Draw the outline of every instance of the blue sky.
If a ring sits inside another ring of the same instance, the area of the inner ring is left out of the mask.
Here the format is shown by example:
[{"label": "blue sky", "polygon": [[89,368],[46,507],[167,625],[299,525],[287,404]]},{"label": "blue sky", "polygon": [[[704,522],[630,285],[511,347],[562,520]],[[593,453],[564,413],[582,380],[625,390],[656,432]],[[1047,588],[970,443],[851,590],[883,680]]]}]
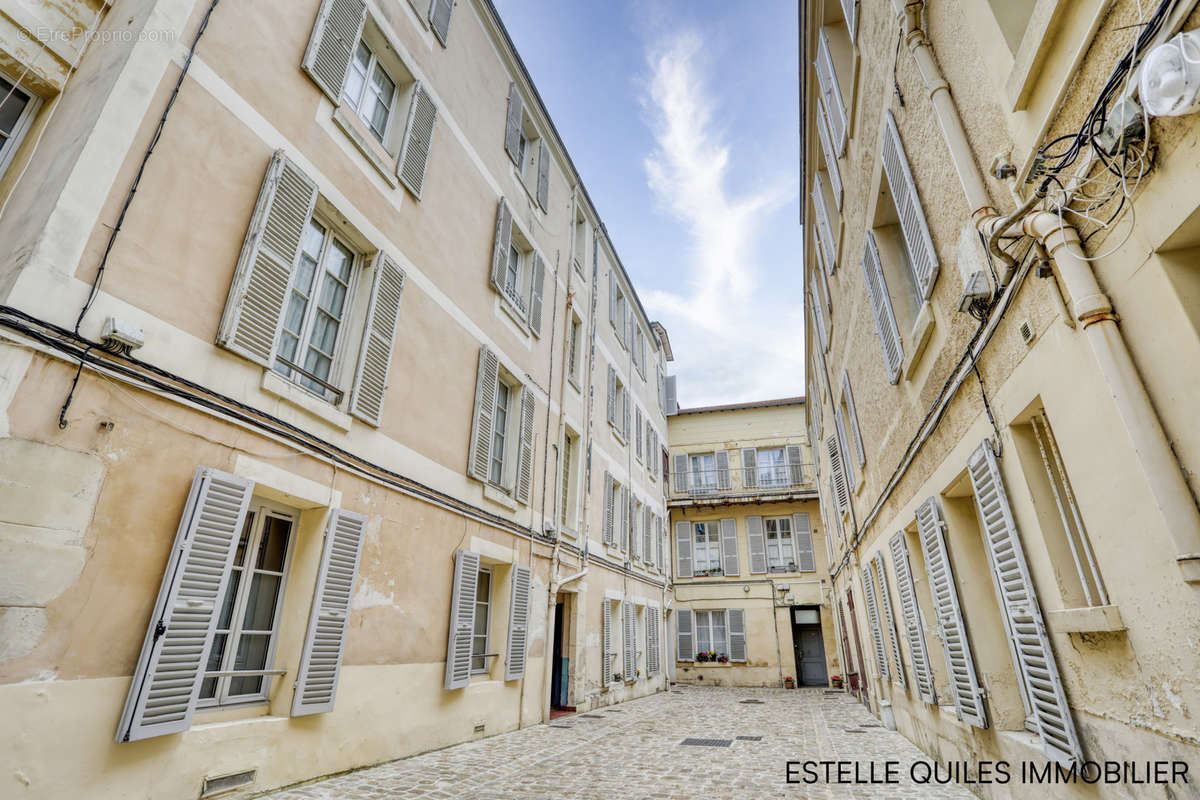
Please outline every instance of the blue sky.
[{"label": "blue sky", "polygon": [[542,96],[650,316],[666,325],[673,346],[680,404],[687,407],[803,394],[803,340],[798,178],[797,7],[795,0],[750,4],[694,0],[494,0]]}]

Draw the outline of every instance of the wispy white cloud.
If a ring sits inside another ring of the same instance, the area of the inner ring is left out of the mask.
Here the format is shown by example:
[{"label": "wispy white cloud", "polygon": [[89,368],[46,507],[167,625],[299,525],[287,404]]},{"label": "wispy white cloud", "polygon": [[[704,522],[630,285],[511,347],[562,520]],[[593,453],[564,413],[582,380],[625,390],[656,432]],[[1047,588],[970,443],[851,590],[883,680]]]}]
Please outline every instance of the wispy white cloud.
[{"label": "wispy white cloud", "polygon": [[731,160],[730,133],[715,121],[720,117],[719,99],[706,81],[699,64],[706,45],[700,33],[689,29],[655,41],[647,49],[647,73],[642,101],[656,147],[643,161],[647,182],[659,205],[682,225],[691,241],[680,266],[687,277],[680,288],[643,291],[640,295],[652,314],[661,317],[670,331],[677,360],[680,400],[684,406],[761,399],[801,391],[803,329],[798,298],[779,297],[773,280],[759,283],[765,271],[755,258],[767,215],[797,196],[794,178],[782,181],[775,175],[740,182],[748,188],[732,196],[727,180],[730,169],[740,167]]}]

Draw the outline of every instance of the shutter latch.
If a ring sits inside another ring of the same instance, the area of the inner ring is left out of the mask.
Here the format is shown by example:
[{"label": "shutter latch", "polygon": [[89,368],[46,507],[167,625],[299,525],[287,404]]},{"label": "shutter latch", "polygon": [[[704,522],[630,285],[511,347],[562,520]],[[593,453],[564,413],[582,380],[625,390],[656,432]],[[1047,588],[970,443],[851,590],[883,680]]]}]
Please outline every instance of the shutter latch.
[{"label": "shutter latch", "polygon": [[156,640],[166,633],[167,627],[161,619],[156,622],[154,634],[154,639]]}]

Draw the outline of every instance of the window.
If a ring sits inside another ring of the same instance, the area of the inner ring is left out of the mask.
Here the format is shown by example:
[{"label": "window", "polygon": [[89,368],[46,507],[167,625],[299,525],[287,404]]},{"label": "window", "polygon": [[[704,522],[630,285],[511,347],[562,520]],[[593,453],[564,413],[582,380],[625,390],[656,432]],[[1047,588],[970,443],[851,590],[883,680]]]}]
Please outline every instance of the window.
[{"label": "window", "polygon": [[561,505],[560,522],[564,528],[571,528],[575,519],[575,509],[573,485],[575,471],[573,463],[577,446],[577,437],[568,432],[564,433],[562,456]]},{"label": "window", "polygon": [[523,505],[529,502],[532,479],[533,422],[536,400],[530,389],[501,367],[497,355],[486,347],[480,349],[479,370],[477,376],[475,404],[468,462],[468,476],[511,495]]},{"label": "window", "polygon": [[794,543],[791,527],[791,520],[789,517],[765,518],[764,522],[769,572],[788,572],[796,570],[796,561]]},{"label": "window", "polygon": [[582,321],[577,317],[572,315],[568,340],[567,365],[568,379],[578,389],[580,384]]},{"label": "window", "polygon": [[691,488],[694,493],[703,493],[716,492],[718,485],[715,457],[714,453],[690,455],[691,479]]},{"label": "window", "polygon": [[549,164],[550,160],[548,144],[539,135],[532,119],[526,112],[522,94],[514,81],[510,86],[509,99],[504,142],[506,151],[511,159],[522,184],[534,197],[543,210],[547,209]]},{"label": "window", "polygon": [[624,442],[628,442],[630,431],[630,400],[628,391],[613,367],[609,365],[608,372],[608,422],[613,426],[615,434]]},{"label": "window", "polygon": [[726,616],[724,610],[715,610],[711,611],[695,611],[696,643],[698,653],[715,652],[720,656],[728,654],[726,631]]},{"label": "window", "polygon": [[721,562],[719,523],[715,522],[698,522],[693,524],[693,544],[694,576],[717,575],[722,575]]},{"label": "window", "polygon": [[759,448],[756,453],[757,463],[757,480],[759,488],[778,488],[791,486],[785,447],[777,448]]},{"label": "window", "polygon": [[474,623],[472,637],[472,652],[471,669],[472,674],[488,673],[490,617],[493,570],[487,567],[479,567],[476,588]]},{"label": "window", "polygon": [[630,311],[627,299],[624,291],[617,276],[617,271],[615,267],[609,271],[610,287],[610,321],[616,334],[617,341],[626,349],[630,349],[630,334],[629,329]]},{"label": "window", "polygon": [[491,286],[502,296],[504,308],[522,328],[528,327],[528,331],[540,337],[543,312],[543,293],[546,276],[546,267],[541,255],[537,253],[532,242],[514,221],[511,210],[503,196],[499,201],[490,280]]},{"label": "window", "polygon": [[0,97],[3,101],[0,105],[0,175],[11,161],[40,103],[37,97],[16,86],[4,73],[0,71]]},{"label": "window", "polygon": [[588,236],[588,226],[585,218],[581,215],[578,215],[574,227],[573,258],[573,262],[576,269],[581,275],[585,275],[586,256]]},{"label": "window", "polygon": [[235,553],[198,701],[201,706],[220,705],[253,701],[266,701],[270,682],[269,675],[232,675],[228,673],[270,670],[278,630],[279,616],[292,541],[297,517],[293,511],[261,504],[252,507],[247,514]]},{"label": "window", "polygon": [[505,443],[509,424],[508,420],[511,396],[511,388],[501,381],[497,386],[491,455],[492,460],[489,472],[489,479],[494,485],[504,485]]},{"label": "window", "polygon": [[343,90],[343,97],[347,103],[369,127],[372,133],[380,143],[386,143],[389,130],[393,117],[398,94],[396,82],[389,76],[366,41],[360,40],[350,64]]}]

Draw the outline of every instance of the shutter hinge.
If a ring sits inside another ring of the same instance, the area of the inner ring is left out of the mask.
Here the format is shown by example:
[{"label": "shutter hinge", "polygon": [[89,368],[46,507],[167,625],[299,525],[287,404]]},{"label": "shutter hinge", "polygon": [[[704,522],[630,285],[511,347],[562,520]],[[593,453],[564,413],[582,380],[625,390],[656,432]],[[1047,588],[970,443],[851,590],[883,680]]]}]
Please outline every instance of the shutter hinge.
[{"label": "shutter hinge", "polygon": [[167,632],[167,627],[161,619],[156,622],[154,637],[155,641]]}]

